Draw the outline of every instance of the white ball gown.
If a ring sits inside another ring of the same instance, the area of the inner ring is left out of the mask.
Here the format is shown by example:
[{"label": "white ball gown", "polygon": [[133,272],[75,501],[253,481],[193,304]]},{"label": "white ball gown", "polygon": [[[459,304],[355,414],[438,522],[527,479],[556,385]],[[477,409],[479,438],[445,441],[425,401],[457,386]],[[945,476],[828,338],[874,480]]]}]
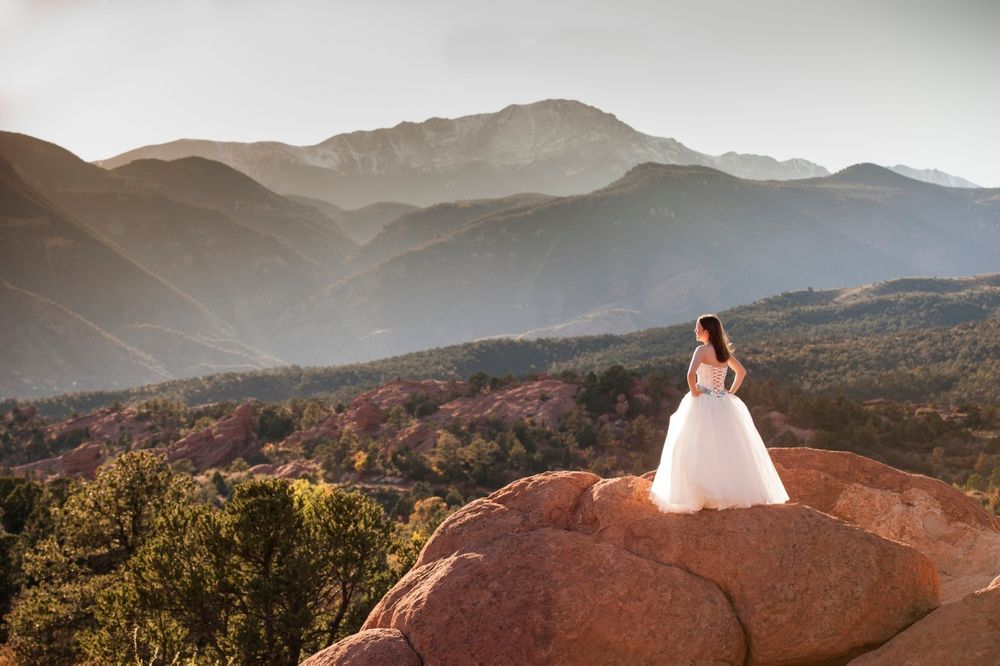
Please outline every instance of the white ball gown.
[{"label": "white ball gown", "polygon": [[728,366],[714,366],[703,363],[695,370],[702,395],[695,397],[688,392],[670,419],[660,463],[649,493],[650,499],[661,511],[671,513],[695,512],[705,508],[720,509],[787,502],[789,498],[746,406],[739,398],[725,391],[724,384]]}]

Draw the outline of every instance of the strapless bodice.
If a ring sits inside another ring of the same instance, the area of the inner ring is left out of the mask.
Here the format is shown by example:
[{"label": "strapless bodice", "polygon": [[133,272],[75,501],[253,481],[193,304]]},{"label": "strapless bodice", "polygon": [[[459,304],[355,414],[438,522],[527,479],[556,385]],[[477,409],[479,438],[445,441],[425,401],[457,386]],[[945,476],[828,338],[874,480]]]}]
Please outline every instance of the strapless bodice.
[{"label": "strapless bodice", "polygon": [[728,365],[718,366],[714,366],[703,363],[696,369],[697,383],[706,392],[718,397],[725,394],[725,381],[728,370]]}]

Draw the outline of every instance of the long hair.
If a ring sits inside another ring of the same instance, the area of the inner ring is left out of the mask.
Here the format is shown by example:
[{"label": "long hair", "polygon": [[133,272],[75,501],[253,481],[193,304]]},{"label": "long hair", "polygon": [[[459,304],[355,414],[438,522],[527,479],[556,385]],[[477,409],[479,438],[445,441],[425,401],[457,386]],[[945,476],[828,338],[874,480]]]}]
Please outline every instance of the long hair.
[{"label": "long hair", "polygon": [[709,341],[715,351],[717,358],[720,362],[728,361],[730,357],[733,348],[719,318],[713,314],[704,314],[699,317],[697,321],[709,334]]}]

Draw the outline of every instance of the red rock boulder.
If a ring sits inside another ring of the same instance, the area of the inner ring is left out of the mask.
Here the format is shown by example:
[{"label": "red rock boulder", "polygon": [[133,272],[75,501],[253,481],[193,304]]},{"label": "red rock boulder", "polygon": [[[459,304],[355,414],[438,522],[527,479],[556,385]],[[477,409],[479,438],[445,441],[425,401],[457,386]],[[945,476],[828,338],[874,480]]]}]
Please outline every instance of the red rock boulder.
[{"label": "red rock boulder", "polygon": [[746,646],[739,621],[722,592],[712,584],[677,567],[667,567],[574,532],[549,526],[485,542],[470,552],[462,552],[413,569],[375,608],[363,628],[392,627],[401,630],[425,664],[496,663],[523,664],[562,663],[682,663],[694,661],[743,662]]},{"label": "red rock boulder", "polygon": [[431,452],[437,440],[437,431],[422,422],[417,421],[402,430],[388,443],[388,451],[392,453],[403,450],[412,450],[427,454]]},{"label": "red rock boulder", "polygon": [[682,662],[775,663],[843,661],[885,641],[939,605],[939,584],[936,570],[924,555],[905,545],[886,540],[807,507],[792,504],[690,514],[662,514],[648,501],[649,480],[632,477],[605,479],[583,472],[553,472],[524,478],[453,513],[431,537],[413,569],[374,607],[363,628],[400,629],[424,663],[671,663]]},{"label": "red rock boulder", "polygon": [[912,546],[927,555],[937,568],[941,577],[943,602],[949,603],[986,586],[1000,573],[1000,521],[973,499],[942,481],[921,475],[907,473],[859,455],[847,452],[800,448],[773,448],[769,451],[791,499],[847,521],[877,535]]},{"label": "red rock boulder", "polygon": [[421,666],[421,662],[400,631],[393,629],[372,629],[358,632],[315,654],[305,661],[299,666]]},{"label": "red rock boulder", "polygon": [[293,432],[279,444],[281,449],[293,449],[298,446],[322,440],[338,440],[341,434],[343,418],[341,414],[333,414],[316,425],[304,430]]},{"label": "red rock boulder", "polygon": [[901,664],[912,666],[938,666],[946,664],[960,664],[964,666],[996,666],[1000,661],[1000,579],[989,587],[965,596],[961,600],[941,607],[901,633],[880,648],[851,662],[852,666],[895,666]]},{"label": "red rock boulder", "polygon": [[98,468],[105,460],[103,448],[98,442],[86,442],[61,455],[14,467],[12,470],[13,476],[45,480],[60,478],[81,477],[92,478]]},{"label": "red rock boulder", "polygon": [[378,404],[363,394],[353,401],[343,421],[356,432],[375,432],[386,416]]},{"label": "red rock boulder", "polygon": [[221,420],[211,427],[192,433],[163,449],[168,463],[185,458],[191,460],[195,471],[202,471],[208,468],[226,466],[238,457],[246,458],[260,450],[260,444],[254,432],[253,421],[254,411],[253,400],[247,400],[240,404],[231,415]]}]

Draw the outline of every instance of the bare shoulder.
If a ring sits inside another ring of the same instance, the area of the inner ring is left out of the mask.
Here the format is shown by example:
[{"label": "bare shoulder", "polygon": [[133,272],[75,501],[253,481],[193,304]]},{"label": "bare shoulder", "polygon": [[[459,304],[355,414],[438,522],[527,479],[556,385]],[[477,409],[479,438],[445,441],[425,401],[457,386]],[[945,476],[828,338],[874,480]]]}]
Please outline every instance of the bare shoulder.
[{"label": "bare shoulder", "polygon": [[702,352],[702,359],[707,365],[718,366],[723,364],[719,360],[714,347],[710,344],[705,344],[700,348]]}]

